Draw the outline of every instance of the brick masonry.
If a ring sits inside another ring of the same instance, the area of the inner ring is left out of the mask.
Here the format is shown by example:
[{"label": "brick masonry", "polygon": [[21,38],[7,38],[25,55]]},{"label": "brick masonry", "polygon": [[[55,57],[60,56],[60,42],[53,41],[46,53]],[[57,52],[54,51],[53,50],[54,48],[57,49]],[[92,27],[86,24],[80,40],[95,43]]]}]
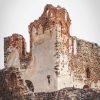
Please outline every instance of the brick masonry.
[{"label": "brick masonry", "polygon": [[[99,75],[100,69],[100,46],[97,45],[99,44],[89,42],[70,35],[70,29],[71,21],[68,13],[66,9],[62,8],[59,6],[55,7],[49,4],[45,6],[43,14],[38,19],[28,25],[30,37],[30,50],[29,54],[26,50],[26,44],[25,40],[22,36],[18,34],[14,34],[11,36],[4,38],[4,59],[5,67],[3,71],[1,71],[0,76],[1,80],[4,80],[5,83],[8,82],[8,84],[14,84],[10,86],[11,85],[4,84],[5,88],[1,88],[1,89],[5,89],[4,95],[5,95],[7,91],[8,91],[10,87],[15,88],[15,84],[17,84],[17,80],[13,78],[13,79],[12,83],[9,79],[12,71],[9,71],[12,67],[13,72],[15,72],[13,69],[17,69],[19,71],[21,79],[22,79],[23,89],[21,87],[21,92],[23,92],[22,96],[20,96],[24,98],[20,100],[29,100],[26,98],[30,98],[33,99],[33,94],[31,93],[35,93],[35,99],[38,100],[70,100],[87,100],[88,96],[91,98],[100,98],[100,94],[95,92],[96,91],[100,90],[100,73]],[[28,94],[26,96],[25,94],[27,89],[29,90]],[[8,78],[5,77],[6,71],[8,74]],[[95,91],[90,90],[95,88]],[[0,86],[1,87],[2,85],[2,81]],[[72,88],[67,88],[69,87],[74,87]],[[1,90],[1,94],[2,92],[4,90]],[[86,98],[84,99],[81,98]],[[16,99],[11,99],[14,100]],[[93,99],[88,99],[91,100]]]}]

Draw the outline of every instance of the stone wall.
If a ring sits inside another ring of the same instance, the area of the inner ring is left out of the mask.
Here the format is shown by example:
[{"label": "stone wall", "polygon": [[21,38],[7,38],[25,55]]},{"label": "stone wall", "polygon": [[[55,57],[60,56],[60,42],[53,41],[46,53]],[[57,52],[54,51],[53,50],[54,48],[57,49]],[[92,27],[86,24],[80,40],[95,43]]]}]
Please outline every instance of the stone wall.
[{"label": "stone wall", "polygon": [[13,35],[8,37],[4,38],[4,48],[5,52],[4,50],[5,54],[7,51],[6,51],[9,47],[10,46],[20,49],[19,50],[20,57],[24,56],[26,53],[26,43],[24,37],[22,35],[14,33]]},{"label": "stone wall", "polygon": [[42,92],[38,93],[35,93],[35,100],[42,100],[40,99],[45,100],[99,100],[100,98],[100,93],[95,92],[97,91],[90,90],[86,90],[88,91],[81,89],[69,88],[65,88],[58,91],[50,92],[47,93],[45,92],[40,93]]},{"label": "stone wall", "polygon": [[33,97],[31,100],[34,100],[33,94],[29,89],[29,86],[28,88],[27,84],[24,83],[24,79],[22,79],[21,75],[21,71],[20,73],[19,69],[13,67],[9,67],[11,68],[1,70],[0,73],[0,97],[1,99],[0,100],[30,100],[30,98],[28,95],[32,95],[30,96]]},{"label": "stone wall", "polygon": [[27,53],[25,48],[25,41],[22,36],[15,34],[10,37],[6,38],[5,39],[5,66],[8,67],[14,67],[20,69],[21,75],[22,78],[27,82],[32,83],[34,88],[34,92],[50,92],[59,90],[66,87],[70,87],[83,88],[85,84],[87,87],[92,88],[100,89],[100,73],[99,75],[100,67],[100,48],[97,44],[88,42],[80,39],[75,38],[77,37],[70,36],[70,27],[71,21],[68,13],[65,9],[60,7],[60,6],[55,7],[51,5],[47,5],[44,10],[43,14],[40,16],[38,20],[36,20],[29,25],[30,43],[30,53]]},{"label": "stone wall", "polygon": [[[86,84],[90,86],[88,87],[95,88],[99,88],[100,90],[100,73],[99,75],[100,69],[100,47],[95,43],[90,43],[90,42],[75,38],[73,39],[76,40],[77,52],[76,54],[73,53],[75,48],[74,47],[72,53],[70,53],[69,67],[71,68],[72,72],[73,74],[74,72],[74,78],[75,82],[77,80],[82,82],[83,80],[84,84]],[[75,84],[78,85],[79,85],[80,84]],[[80,86],[76,86],[78,87]]]},{"label": "stone wall", "polygon": [[[68,42],[69,33],[70,23],[70,19],[68,13],[65,9],[60,7],[61,6],[55,7],[54,7],[51,5],[47,5],[44,9],[44,11],[42,15],[41,16],[38,20],[36,20],[29,25],[29,29],[31,41],[30,43],[31,45],[31,53],[33,58],[34,66],[33,64],[34,72],[31,74],[30,79],[33,83],[35,88],[35,92],[53,91],[58,90],[58,88],[60,85],[58,81],[58,75],[60,74],[60,70],[64,69],[62,70],[64,70],[62,73],[67,69],[68,65],[69,64],[64,64],[67,63],[67,56],[66,54],[68,53],[67,50],[66,42]],[[66,67],[67,68],[63,69],[63,65]],[[40,82],[40,81],[42,81],[42,87]],[[26,75],[25,78],[28,78]],[[63,64],[64,65],[60,64],[63,63]],[[24,74],[25,75],[26,71]]]},{"label": "stone wall", "polygon": [[26,43],[24,37],[22,35],[15,33],[13,34],[11,35],[13,36],[5,37],[4,40],[4,61],[5,67],[15,66],[16,63],[17,65],[16,66],[20,68],[26,68],[29,63],[29,62],[31,58],[30,52],[29,54],[26,50]]}]

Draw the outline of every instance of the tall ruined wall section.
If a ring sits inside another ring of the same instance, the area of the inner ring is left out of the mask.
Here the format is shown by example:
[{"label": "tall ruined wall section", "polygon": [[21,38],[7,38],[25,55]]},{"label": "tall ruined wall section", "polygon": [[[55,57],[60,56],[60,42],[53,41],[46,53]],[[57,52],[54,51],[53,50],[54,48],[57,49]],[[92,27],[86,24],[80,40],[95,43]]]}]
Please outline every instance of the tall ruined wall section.
[{"label": "tall ruined wall section", "polygon": [[[68,13],[65,9],[58,6],[59,7],[54,7],[51,5],[47,5],[45,8],[43,13],[39,19],[34,21],[34,22],[29,25],[29,29],[31,41],[31,49],[32,57],[34,61],[34,67],[35,71],[34,72],[30,78],[33,82],[35,89],[36,92],[53,91],[58,90],[60,85],[58,81],[58,77],[63,74],[64,75],[66,75],[66,70],[68,65],[67,60],[68,62],[68,56],[67,58],[68,50],[69,39],[70,19]],[[41,86],[41,82],[42,80],[42,84]]]},{"label": "tall ruined wall section", "polygon": [[[74,80],[76,81],[80,81],[78,82],[82,84],[75,84],[77,88],[78,87],[83,87],[80,85],[87,85],[92,88],[96,88],[100,89],[100,72],[99,74],[100,70],[100,47],[95,43],[91,43],[80,39],[74,38],[71,37],[72,42],[73,41],[72,46],[72,53],[70,53],[69,62],[69,66],[74,74]],[[76,50],[75,52],[75,47],[73,47],[74,42],[76,45]],[[75,43],[73,40],[72,39],[76,40],[75,41]],[[78,52],[75,54],[73,53]]]},{"label": "tall ruined wall section", "polygon": [[26,57],[27,58],[30,60],[30,58],[25,56],[28,56],[30,54],[27,54],[26,49],[26,44],[25,40],[22,35],[16,34],[11,34],[13,35],[5,38],[4,39],[4,61],[5,67],[12,67],[12,66],[16,67],[14,66],[19,67],[24,67],[19,65],[22,65],[26,63],[24,62],[28,62],[27,61]]}]

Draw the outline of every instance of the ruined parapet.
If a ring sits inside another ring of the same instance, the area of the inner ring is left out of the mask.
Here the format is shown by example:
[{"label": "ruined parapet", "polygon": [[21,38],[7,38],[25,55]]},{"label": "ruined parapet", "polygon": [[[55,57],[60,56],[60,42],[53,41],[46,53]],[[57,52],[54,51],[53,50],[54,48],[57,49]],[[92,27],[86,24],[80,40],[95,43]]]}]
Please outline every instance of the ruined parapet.
[{"label": "ruined parapet", "polygon": [[70,27],[71,21],[68,13],[65,9],[60,7],[60,6],[55,7],[50,4],[47,4],[44,9],[44,11],[42,15],[40,16],[38,20],[36,20],[29,25],[30,40],[30,44],[31,50],[32,52],[32,43],[34,39],[33,38],[34,35],[38,35],[45,34],[49,33],[46,31],[50,31],[50,32],[52,36],[53,31],[52,33],[52,27],[53,29],[54,25],[59,24],[61,27],[61,32],[62,34],[66,34],[68,37],[70,34]]},{"label": "ruined parapet", "polygon": [[4,39],[4,52],[6,57],[6,55],[7,49],[11,46],[18,49],[19,51],[20,58],[24,56],[25,56],[26,52],[26,43],[24,37],[21,35],[14,33],[15,34],[11,34],[13,35],[5,38]]},{"label": "ruined parapet", "polygon": [[[4,60],[5,68],[7,66],[8,67],[12,65],[10,64],[14,64],[11,66],[15,66],[15,64],[18,64],[16,66],[20,67],[21,68],[26,68],[31,58],[30,52],[29,54],[26,50],[26,44],[25,40],[23,36],[18,34],[11,34],[13,35],[5,38],[4,39]],[[15,60],[16,59],[18,60]]]},{"label": "ruined parapet", "polygon": [[[36,20],[29,25],[30,41],[30,51],[32,55],[34,64],[33,62],[34,70],[35,70],[32,77],[30,77],[30,78],[34,84],[35,90],[35,92],[44,91],[52,91],[57,90],[63,88],[62,84],[61,86],[62,86],[61,88],[58,80],[60,80],[65,74],[65,78],[67,76],[66,71],[67,69],[68,71],[68,58],[67,56],[69,51],[69,47],[70,27],[71,21],[68,13],[65,9],[60,7],[60,6],[55,7],[49,4],[45,6],[43,14],[40,16],[38,20]],[[40,81],[43,81],[43,85],[42,87]]]}]

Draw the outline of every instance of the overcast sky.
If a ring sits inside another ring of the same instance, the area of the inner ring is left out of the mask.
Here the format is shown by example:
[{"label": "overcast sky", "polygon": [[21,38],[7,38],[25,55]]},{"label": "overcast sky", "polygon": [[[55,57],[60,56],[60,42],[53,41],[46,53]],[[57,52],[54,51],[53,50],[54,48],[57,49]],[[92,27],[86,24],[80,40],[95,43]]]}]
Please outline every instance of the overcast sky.
[{"label": "overcast sky", "polygon": [[13,33],[17,33],[22,34],[25,38],[27,42],[27,49],[29,52],[29,39],[28,26],[30,23],[31,22],[38,18],[42,13],[45,5],[47,4],[51,4],[55,6],[59,5],[62,7],[66,8],[69,13],[70,17],[72,21],[71,30],[70,29],[71,34],[85,40],[98,43],[100,46],[100,0],[0,0],[0,66],[1,70],[4,66],[3,63],[4,48],[3,43],[3,38],[12,34]]}]

